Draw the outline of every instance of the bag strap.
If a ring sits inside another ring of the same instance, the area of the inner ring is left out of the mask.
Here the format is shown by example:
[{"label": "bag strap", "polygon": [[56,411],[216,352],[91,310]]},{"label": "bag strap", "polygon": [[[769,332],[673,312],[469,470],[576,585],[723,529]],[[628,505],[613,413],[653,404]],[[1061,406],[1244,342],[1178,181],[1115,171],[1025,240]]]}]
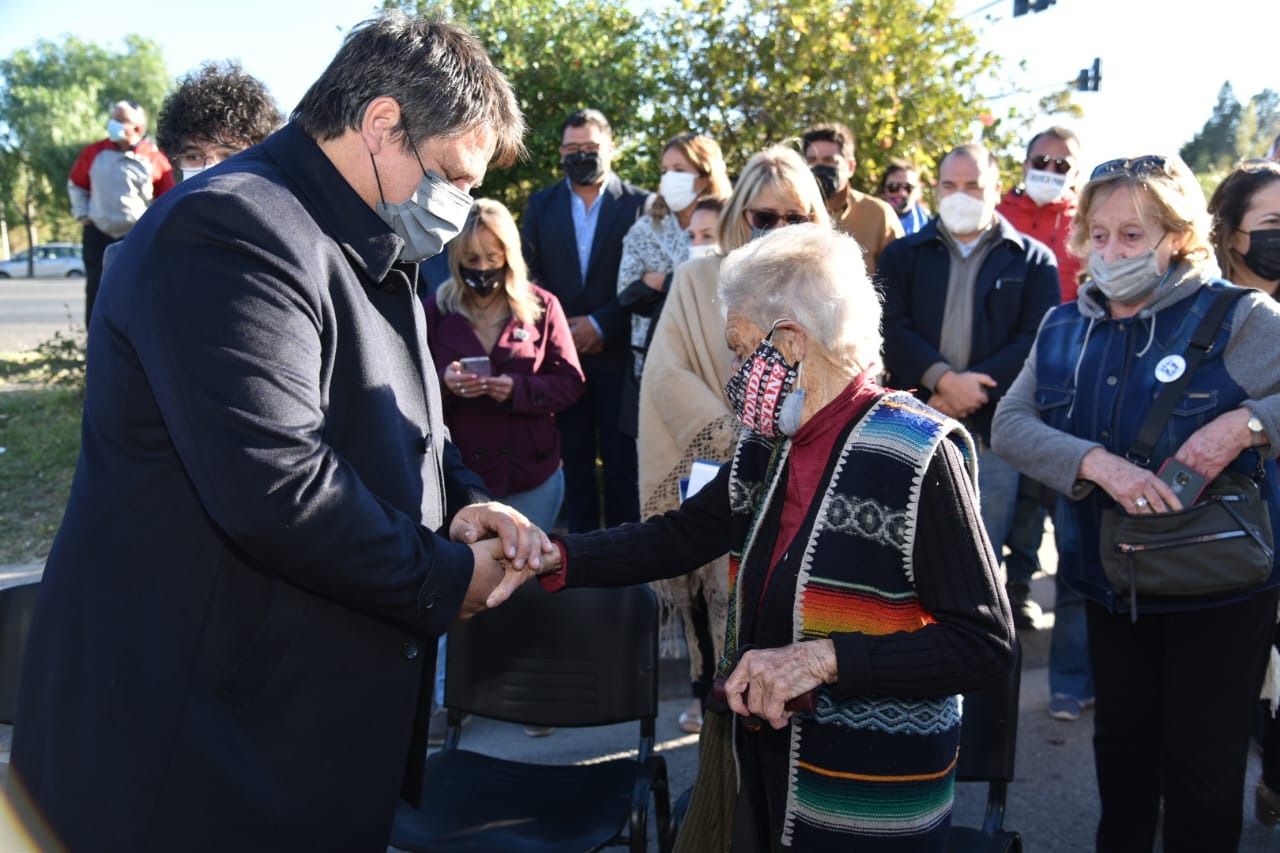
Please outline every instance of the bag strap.
[{"label": "bag strap", "polygon": [[1128,460],[1144,467],[1149,464],[1156,445],[1176,406],[1203,358],[1208,352],[1222,322],[1235,302],[1247,292],[1246,288],[1230,286],[1217,295],[1194,332],[1183,356],[1185,360],[1185,369],[1178,379],[1164,385],[1158,394],[1147,416],[1126,454]]}]

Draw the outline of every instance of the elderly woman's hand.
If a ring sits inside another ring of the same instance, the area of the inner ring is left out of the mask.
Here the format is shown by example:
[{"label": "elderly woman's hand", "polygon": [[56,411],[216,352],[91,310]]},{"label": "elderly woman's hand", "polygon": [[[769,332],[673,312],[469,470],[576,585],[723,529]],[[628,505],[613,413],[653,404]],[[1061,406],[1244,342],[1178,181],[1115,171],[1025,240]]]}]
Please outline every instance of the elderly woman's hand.
[{"label": "elderly woman's hand", "polygon": [[744,653],[725,683],[726,698],[731,710],[742,716],[754,715],[768,721],[773,728],[780,729],[788,723],[791,713],[785,709],[785,703],[825,683],[833,683],[838,675],[834,644],[828,639],[793,643],[782,648],[750,650]]},{"label": "elderly woman's hand", "polygon": [[1215,479],[1241,452],[1253,445],[1253,435],[1247,425],[1251,413],[1246,409],[1235,409],[1219,416],[1194,432],[1178,450],[1174,458],[1185,465],[1204,475],[1210,480]]},{"label": "elderly woman's hand", "polygon": [[1150,471],[1133,464],[1100,448],[1094,448],[1088,452],[1082,460],[1078,477],[1098,484],[1128,513],[1159,513],[1180,510],[1182,505],[1169,486]]}]

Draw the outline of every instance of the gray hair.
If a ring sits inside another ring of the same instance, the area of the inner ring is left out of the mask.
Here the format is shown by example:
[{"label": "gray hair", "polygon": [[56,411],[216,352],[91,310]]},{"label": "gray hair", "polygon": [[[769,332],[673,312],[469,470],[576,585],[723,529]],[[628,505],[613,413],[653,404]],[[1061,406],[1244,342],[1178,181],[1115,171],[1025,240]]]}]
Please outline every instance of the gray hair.
[{"label": "gray hair", "polygon": [[719,296],[727,311],[736,312],[767,331],[778,319],[792,319],[835,358],[846,365],[866,369],[881,362],[881,297],[866,274],[862,248],[853,238],[820,224],[802,224],[778,228],[728,254],[719,270]]},{"label": "gray hair", "polygon": [[430,138],[454,138],[485,127],[496,136],[495,163],[507,166],[523,153],[524,119],[508,81],[493,63],[481,44],[468,32],[447,22],[414,16],[393,9],[358,25],[347,37],[331,63],[298,103],[291,118],[318,142],[337,138],[350,129],[358,131],[369,103],[379,96],[393,97],[402,108],[399,130],[405,134],[402,144],[405,150]]}]

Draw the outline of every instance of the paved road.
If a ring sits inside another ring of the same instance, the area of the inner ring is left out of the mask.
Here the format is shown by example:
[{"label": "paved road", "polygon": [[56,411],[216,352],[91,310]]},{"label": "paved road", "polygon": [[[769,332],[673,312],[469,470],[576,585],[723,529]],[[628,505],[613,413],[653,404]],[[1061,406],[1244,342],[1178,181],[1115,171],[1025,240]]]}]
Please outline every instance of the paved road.
[{"label": "paved road", "polygon": [[66,332],[73,327],[80,329],[83,325],[84,303],[84,278],[71,279],[0,279],[0,352],[29,350],[39,343],[52,337],[56,331]]}]

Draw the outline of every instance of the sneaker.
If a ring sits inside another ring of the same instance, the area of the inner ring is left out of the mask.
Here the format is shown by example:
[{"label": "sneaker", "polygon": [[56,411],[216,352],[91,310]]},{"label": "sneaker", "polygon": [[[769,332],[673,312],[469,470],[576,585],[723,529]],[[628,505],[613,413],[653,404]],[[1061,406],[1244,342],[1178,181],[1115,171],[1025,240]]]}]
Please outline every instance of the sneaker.
[{"label": "sneaker", "polygon": [[1066,721],[1074,721],[1079,719],[1083,710],[1094,703],[1092,699],[1082,700],[1063,694],[1054,694],[1049,701],[1048,712],[1050,716],[1056,719]]},{"label": "sneaker", "polygon": [[526,736],[537,738],[547,736],[555,732],[555,727],[547,726],[524,726],[523,731]]},{"label": "sneaker", "polygon": [[[427,743],[428,747],[435,747],[443,745],[448,731],[448,712],[446,708],[441,707],[432,712],[429,719]],[[464,714],[461,719],[460,726],[466,726],[471,720],[471,714]]]},{"label": "sneaker", "polygon": [[1015,627],[1021,630],[1038,630],[1043,613],[1041,607],[1030,598],[1030,585],[1023,583],[1010,583],[1006,587]]}]

